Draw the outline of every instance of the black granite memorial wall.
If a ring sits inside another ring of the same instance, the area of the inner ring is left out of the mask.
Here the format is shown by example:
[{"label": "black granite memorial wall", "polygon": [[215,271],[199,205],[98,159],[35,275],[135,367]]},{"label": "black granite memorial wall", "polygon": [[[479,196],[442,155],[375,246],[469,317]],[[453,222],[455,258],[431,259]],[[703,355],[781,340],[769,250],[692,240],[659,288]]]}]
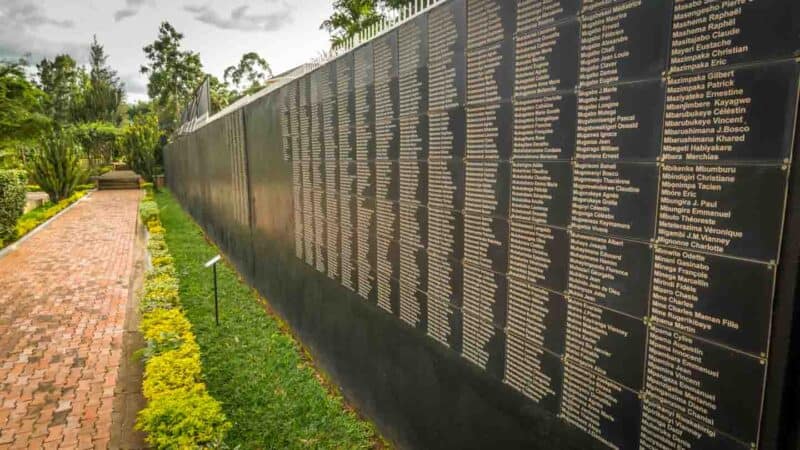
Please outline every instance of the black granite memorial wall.
[{"label": "black granite memorial wall", "polygon": [[800,198],[796,133],[800,63],[800,2],[791,0],[445,0],[291,82],[173,142],[165,153],[169,187],[249,281],[267,297],[350,399],[396,444],[407,448],[670,449],[784,449],[798,446],[799,321],[795,303],[800,247]]}]

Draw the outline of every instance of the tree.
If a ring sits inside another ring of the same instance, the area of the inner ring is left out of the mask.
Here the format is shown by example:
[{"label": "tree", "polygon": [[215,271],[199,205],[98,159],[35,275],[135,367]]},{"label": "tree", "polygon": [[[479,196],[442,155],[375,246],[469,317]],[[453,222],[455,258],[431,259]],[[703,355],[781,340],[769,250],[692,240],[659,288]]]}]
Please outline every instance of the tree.
[{"label": "tree", "polygon": [[161,133],[157,116],[153,114],[137,116],[132,124],[125,129],[120,139],[120,145],[126,153],[128,162],[132,169],[144,177],[147,181],[152,181],[157,172],[157,154],[160,148],[161,142]]},{"label": "tree", "polygon": [[163,22],[159,28],[158,38],[151,44],[143,48],[149,64],[141,66],[141,73],[149,76],[148,86],[148,94],[158,109],[163,123],[168,130],[172,130],[176,127],[181,106],[186,104],[191,97],[194,89],[204,78],[199,54],[181,49],[181,42],[184,36],[180,33],[168,22]]},{"label": "tree", "polygon": [[206,74],[209,79],[209,95],[210,109],[209,114],[214,114],[227,106],[238,98],[238,93],[230,90],[228,83],[222,82],[216,77],[210,74]]},{"label": "tree", "polygon": [[320,28],[328,31],[331,35],[331,44],[334,49],[343,44],[350,38],[369,27],[383,20],[386,16],[386,12],[399,9],[414,2],[416,0],[335,0],[334,5],[334,13],[321,24]]},{"label": "tree", "polygon": [[230,66],[225,69],[223,78],[225,82],[231,84],[235,90],[243,94],[248,94],[258,90],[267,79],[272,77],[272,72],[270,67],[266,60],[254,52],[249,52],[244,54],[238,64]]},{"label": "tree", "polygon": [[383,6],[386,8],[395,9],[399,9],[413,3],[416,0],[383,0]]},{"label": "tree", "polygon": [[92,43],[90,46],[90,76],[93,83],[103,83],[114,86],[121,86],[116,70],[110,67],[107,62],[108,57],[105,53],[104,47],[98,43],[96,35],[93,35]]},{"label": "tree", "polygon": [[378,10],[375,0],[336,0],[334,3],[334,13],[320,25],[320,29],[327,30],[331,35],[331,39],[332,47],[336,48],[361,31],[374,24],[378,23],[383,17]]},{"label": "tree", "polygon": [[50,128],[51,122],[45,113],[47,95],[26,78],[25,69],[28,63],[24,60],[10,62],[6,61],[0,61],[0,168],[18,168],[24,165],[28,151],[29,144]]},{"label": "tree", "polygon": [[107,62],[108,57],[105,53],[104,47],[97,42],[95,35],[90,48],[90,66],[88,82],[83,97],[82,113],[80,119],[87,122],[104,121],[119,124],[120,120],[119,109],[124,99],[124,86],[117,76],[117,72],[110,67]]},{"label": "tree", "polygon": [[134,104],[127,104],[127,122],[133,122],[135,118],[141,115],[147,115],[155,112],[152,103],[149,101],[139,101]]},{"label": "tree", "polygon": [[85,72],[70,55],[62,54],[55,57],[52,61],[44,58],[37,66],[39,86],[50,97],[46,107],[49,114],[58,123],[67,123],[73,119],[73,114],[79,106],[82,99],[81,94],[82,85],[86,82],[88,78]]},{"label": "tree", "polygon": [[40,141],[28,166],[28,172],[32,182],[40,186],[48,195],[51,202],[56,203],[72,195],[78,185],[84,182],[87,178],[87,173],[80,164],[81,149],[72,136],[62,130],[56,130]]},{"label": "tree", "polygon": [[97,169],[103,165],[109,165],[115,156],[114,152],[118,138],[121,134],[121,129],[111,123],[102,121],[95,122],[87,122],[76,124],[71,127],[70,131],[72,135],[85,151],[85,155],[93,169]]}]

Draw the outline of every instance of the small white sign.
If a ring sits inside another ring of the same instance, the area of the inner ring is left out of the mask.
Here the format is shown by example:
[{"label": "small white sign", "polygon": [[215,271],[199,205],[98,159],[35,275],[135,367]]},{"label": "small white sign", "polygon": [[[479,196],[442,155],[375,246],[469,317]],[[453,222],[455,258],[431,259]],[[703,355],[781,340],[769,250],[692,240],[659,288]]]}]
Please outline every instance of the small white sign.
[{"label": "small white sign", "polygon": [[219,255],[214,256],[212,259],[205,263],[205,268],[208,268],[212,266],[218,262],[221,258],[221,256]]}]

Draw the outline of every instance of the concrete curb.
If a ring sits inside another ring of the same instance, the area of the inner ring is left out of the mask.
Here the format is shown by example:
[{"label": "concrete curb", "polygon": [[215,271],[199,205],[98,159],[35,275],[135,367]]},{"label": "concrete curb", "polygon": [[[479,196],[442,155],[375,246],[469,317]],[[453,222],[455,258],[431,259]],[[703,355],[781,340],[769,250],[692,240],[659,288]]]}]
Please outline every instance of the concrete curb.
[{"label": "concrete curb", "polygon": [[1,250],[0,251],[0,259],[15,251],[27,240],[38,233],[63,214],[70,210],[77,205],[90,197],[97,189],[94,189],[87,192],[87,194],[55,215],[32,230],[24,236],[10,245]]}]

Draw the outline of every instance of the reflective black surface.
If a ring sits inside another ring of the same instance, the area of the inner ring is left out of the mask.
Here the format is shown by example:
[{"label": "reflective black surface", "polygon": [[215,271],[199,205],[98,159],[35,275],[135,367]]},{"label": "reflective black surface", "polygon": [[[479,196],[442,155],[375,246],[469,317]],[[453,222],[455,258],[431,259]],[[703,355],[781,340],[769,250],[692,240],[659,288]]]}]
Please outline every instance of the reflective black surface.
[{"label": "reflective black surface", "polygon": [[402,448],[603,448],[784,449],[798,423],[791,392],[798,388],[794,301],[800,246],[796,136],[800,7],[796,1],[700,2],[689,0],[449,0],[416,17],[172,143],[165,156],[169,183],[175,195],[242,273],[284,317],[349,399]]}]

